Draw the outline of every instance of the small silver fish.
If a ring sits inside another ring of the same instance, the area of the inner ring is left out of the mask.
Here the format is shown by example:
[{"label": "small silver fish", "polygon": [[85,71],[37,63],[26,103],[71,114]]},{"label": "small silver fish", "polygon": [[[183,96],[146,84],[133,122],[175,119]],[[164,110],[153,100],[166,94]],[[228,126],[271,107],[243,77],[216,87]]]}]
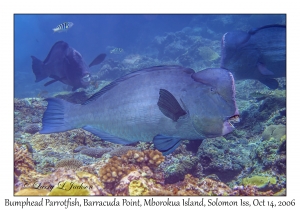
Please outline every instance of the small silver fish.
[{"label": "small silver fish", "polygon": [[71,28],[74,24],[71,22],[65,22],[59,25],[55,28],[53,28],[53,31],[56,32],[62,32],[66,31]]},{"label": "small silver fish", "polygon": [[118,54],[123,53],[124,50],[121,48],[115,48],[109,51],[111,52],[109,53],[114,54]]}]

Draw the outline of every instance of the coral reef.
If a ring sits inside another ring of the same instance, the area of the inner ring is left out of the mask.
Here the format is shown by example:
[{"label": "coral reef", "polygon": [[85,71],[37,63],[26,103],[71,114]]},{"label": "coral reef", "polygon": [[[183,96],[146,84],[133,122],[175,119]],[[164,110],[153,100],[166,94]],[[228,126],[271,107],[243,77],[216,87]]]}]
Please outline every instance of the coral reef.
[{"label": "coral reef", "polygon": [[106,153],[111,151],[111,149],[109,148],[88,148],[81,150],[81,154],[83,154],[91,157],[98,158],[102,157],[102,155]]},{"label": "coral reef", "polygon": [[266,128],[263,134],[263,138],[270,138],[266,140],[265,140],[260,143],[256,149],[257,157],[259,162],[261,162],[263,167],[266,169],[272,168],[276,171],[280,173],[284,173],[285,175],[286,165],[285,143],[286,141],[285,128],[286,127],[281,125],[278,125],[274,126],[270,126]]},{"label": "coral reef", "polygon": [[230,194],[230,195],[237,196],[270,196],[275,195],[273,191],[271,190],[263,192],[259,191],[257,187],[255,186],[237,186],[233,188],[233,190]]},{"label": "coral reef", "polygon": [[245,186],[250,185],[254,186],[253,185],[260,189],[262,189],[266,188],[269,184],[271,185],[275,185],[277,181],[276,178],[272,177],[255,176],[249,178],[245,178],[242,180],[242,184]]},{"label": "coral reef", "polygon": [[32,134],[34,134],[40,130],[42,128],[37,124],[29,124],[24,127],[24,132]]},{"label": "coral reef", "polygon": [[205,139],[200,146],[198,150],[197,155],[203,168],[203,173],[206,175],[212,174],[216,174],[222,181],[227,182],[231,181],[233,179],[243,170],[245,166],[251,162],[252,152],[253,154],[254,146],[246,143],[240,142],[242,143],[237,143],[227,140],[223,137],[219,137],[217,138]]},{"label": "coral reef", "polygon": [[126,186],[126,184],[122,186],[122,190],[120,190],[120,185],[115,188],[118,189],[118,193],[122,192],[122,195],[154,195],[167,196],[174,195],[187,196],[196,195],[200,196],[209,195],[229,195],[232,191],[228,186],[221,182],[218,182],[207,178],[200,181],[199,179],[195,178],[188,174],[187,174],[183,181],[173,184],[166,184],[166,185],[158,183],[153,179],[151,179],[144,177],[140,177],[137,175],[132,175],[131,179],[127,179],[128,181]]},{"label": "coral reef", "polygon": [[46,108],[45,105],[48,103],[42,99],[38,98],[29,98],[19,99],[15,98],[14,101],[14,129],[15,133],[20,132],[27,132],[31,134],[37,132],[40,128],[40,124],[38,123],[41,123],[42,115]]},{"label": "coral reef", "polygon": [[14,147],[14,173],[16,176],[20,176],[22,174],[26,174],[35,169],[35,166],[31,155],[28,151],[27,149],[22,148],[17,144],[15,142]]},{"label": "coral reef", "polygon": [[136,167],[142,168],[143,166],[147,166],[151,168],[155,168],[156,167],[164,161],[164,157],[161,152],[160,152],[156,150],[147,150],[143,151],[129,150],[128,152],[120,157],[115,156],[109,159],[108,163],[100,169],[99,174],[101,180],[106,183],[116,183],[130,172],[135,170],[138,168]]},{"label": "coral reef", "polygon": [[75,153],[77,153],[81,151],[82,150],[90,148],[87,146],[80,146],[76,147],[73,151]]},{"label": "coral reef", "polygon": [[[27,139],[31,144],[34,151],[36,151],[33,155],[33,159],[35,160],[37,167],[37,171],[43,173],[52,172],[55,168],[55,164],[58,160],[71,158],[75,158],[81,161],[86,164],[90,164],[95,162],[94,158],[82,154],[78,152],[76,154],[76,148],[81,147],[80,150],[86,149],[92,147],[92,148],[101,147],[105,148],[109,147],[112,143],[102,142],[99,138],[88,132],[84,130],[80,129],[75,129],[73,130],[59,133],[47,134],[40,134],[36,133]],[[105,149],[107,153],[110,149]]]},{"label": "coral reef", "polygon": [[116,148],[109,153],[111,156],[117,156],[119,157],[126,154],[129,150],[139,150],[138,148],[131,146],[122,146],[117,148]]},{"label": "coral reef", "polygon": [[157,150],[149,150],[139,151],[131,150],[121,157],[128,163],[133,163],[139,165],[140,167],[145,166],[147,166],[151,168],[155,168],[161,164],[165,159],[165,158],[162,154],[162,153]]},{"label": "coral reef", "polygon": [[199,54],[200,55],[202,59],[210,61],[213,61],[219,58],[220,57],[219,54],[214,51],[209,47],[205,46],[201,47],[198,48]]},{"label": "coral reef", "polygon": [[266,127],[263,133],[262,132],[262,136],[263,140],[268,140],[272,138],[270,137],[277,139],[275,140],[280,140],[282,136],[283,137],[286,133],[286,126],[284,125],[271,125],[267,127]]},{"label": "coral reef", "polygon": [[75,159],[71,158],[73,159],[63,159],[57,162],[55,166],[57,168],[63,167],[67,169],[73,169],[75,170],[79,168],[83,165],[82,161]]},{"label": "coral reef", "polygon": [[153,46],[158,52],[157,58],[158,57],[163,60],[174,60],[174,59],[182,65],[188,67],[190,67],[197,71],[198,70],[218,65],[220,58],[219,54],[216,52],[220,52],[220,47],[219,40],[215,40],[207,39],[198,34],[192,30],[187,30],[185,29],[174,33],[172,32],[168,33],[164,36],[156,36],[153,41]]},{"label": "coral reef", "polygon": [[175,183],[183,180],[185,175],[188,173],[192,174],[196,174],[197,172],[196,168],[198,164],[199,160],[197,156],[194,156],[190,154],[186,155],[185,155],[181,153],[175,155],[169,156],[167,156],[165,160],[160,166],[165,175],[165,183]]}]

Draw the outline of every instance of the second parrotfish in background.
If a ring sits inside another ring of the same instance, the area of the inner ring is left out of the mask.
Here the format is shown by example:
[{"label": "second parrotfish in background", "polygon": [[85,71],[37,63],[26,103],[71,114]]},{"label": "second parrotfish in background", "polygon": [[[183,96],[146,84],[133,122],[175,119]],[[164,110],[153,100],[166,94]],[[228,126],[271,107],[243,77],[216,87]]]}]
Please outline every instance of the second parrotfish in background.
[{"label": "second parrotfish in background", "polygon": [[67,43],[63,41],[57,41],[52,47],[45,60],[42,61],[35,57],[31,55],[32,61],[32,68],[36,78],[35,83],[45,79],[48,77],[54,79],[44,84],[47,86],[55,82],[59,81],[63,83],[73,87],[73,91],[79,88],[86,88],[90,83],[90,78],[89,67],[100,64],[105,58],[107,54],[100,54],[93,60],[89,66],[87,66],[82,57],[80,53],[73,48],[69,47]]},{"label": "second parrotfish in background", "polygon": [[234,31],[225,33],[222,38],[221,53],[221,68],[225,68],[233,73],[235,79],[254,79],[258,80],[272,89],[276,89],[279,84],[275,78],[286,77],[286,26],[275,24],[273,25],[267,25],[259,28],[253,29],[247,32],[241,31]]}]

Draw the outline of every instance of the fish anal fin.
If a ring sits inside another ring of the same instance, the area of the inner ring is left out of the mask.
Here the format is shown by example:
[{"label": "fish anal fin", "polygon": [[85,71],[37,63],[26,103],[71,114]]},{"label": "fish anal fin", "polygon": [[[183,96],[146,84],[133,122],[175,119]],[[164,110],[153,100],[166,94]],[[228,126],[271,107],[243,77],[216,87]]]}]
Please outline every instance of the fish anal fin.
[{"label": "fish anal fin", "polygon": [[157,149],[165,155],[172,153],[180,144],[181,143],[181,139],[177,137],[167,136],[159,134],[153,138],[153,142],[156,149]]},{"label": "fish anal fin", "polygon": [[160,95],[157,104],[161,112],[167,117],[173,120],[173,121],[177,121],[179,118],[180,117],[188,113],[186,113],[185,109],[184,111],[174,96],[168,91],[164,89],[160,89],[159,94]]}]

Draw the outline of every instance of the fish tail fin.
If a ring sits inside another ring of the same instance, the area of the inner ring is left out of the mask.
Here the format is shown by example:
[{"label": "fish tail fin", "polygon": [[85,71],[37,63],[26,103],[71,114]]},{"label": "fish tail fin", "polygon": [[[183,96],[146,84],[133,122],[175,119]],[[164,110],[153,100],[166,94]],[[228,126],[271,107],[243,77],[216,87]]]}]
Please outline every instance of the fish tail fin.
[{"label": "fish tail fin", "polygon": [[47,108],[43,115],[42,122],[42,130],[38,131],[42,134],[46,134],[50,133],[61,132],[77,128],[71,122],[73,121],[69,119],[69,112],[75,104],[72,104],[68,102],[61,99],[55,98],[46,98],[48,99],[44,99],[48,102]]},{"label": "fish tail fin", "polygon": [[32,60],[32,68],[34,75],[35,73],[36,78],[35,82],[38,82],[48,77],[47,76],[47,75],[45,71],[43,71],[43,62],[37,58],[33,56],[31,56]]}]

